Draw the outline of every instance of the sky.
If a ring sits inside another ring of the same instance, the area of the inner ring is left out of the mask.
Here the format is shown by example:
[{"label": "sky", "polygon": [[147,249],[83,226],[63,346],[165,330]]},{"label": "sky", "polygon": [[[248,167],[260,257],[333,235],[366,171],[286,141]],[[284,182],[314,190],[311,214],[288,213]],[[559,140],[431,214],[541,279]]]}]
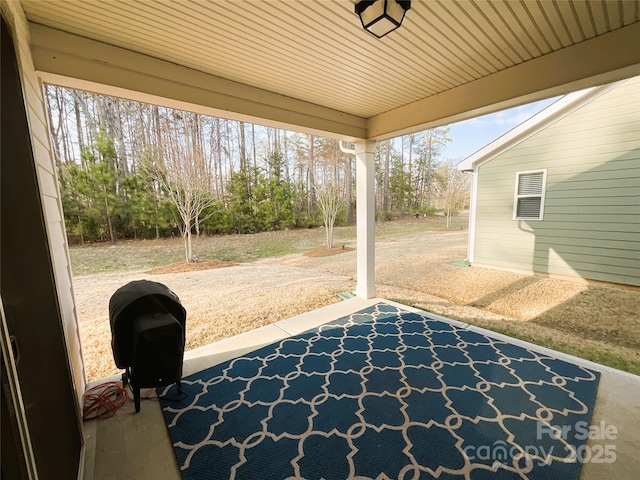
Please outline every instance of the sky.
[{"label": "sky", "polygon": [[478,117],[449,125],[451,142],[447,144],[442,154],[443,158],[461,161],[528,119],[557,100],[559,97],[552,98]]}]

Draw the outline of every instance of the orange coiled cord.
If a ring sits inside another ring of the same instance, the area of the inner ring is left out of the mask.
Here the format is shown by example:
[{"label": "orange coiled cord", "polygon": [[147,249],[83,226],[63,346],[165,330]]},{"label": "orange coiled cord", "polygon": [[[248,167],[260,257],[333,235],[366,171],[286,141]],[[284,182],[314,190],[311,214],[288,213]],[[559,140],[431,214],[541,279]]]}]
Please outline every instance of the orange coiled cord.
[{"label": "orange coiled cord", "polygon": [[88,420],[96,418],[108,418],[113,416],[130,398],[128,391],[124,388],[120,382],[109,382],[92,387],[84,393],[83,420]]}]

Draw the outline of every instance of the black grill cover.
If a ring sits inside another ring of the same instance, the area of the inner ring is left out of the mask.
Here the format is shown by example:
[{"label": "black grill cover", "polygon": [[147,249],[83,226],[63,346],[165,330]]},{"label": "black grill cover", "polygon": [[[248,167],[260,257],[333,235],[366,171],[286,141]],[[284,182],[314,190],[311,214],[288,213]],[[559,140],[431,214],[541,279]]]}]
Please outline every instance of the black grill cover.
[{"label": "black grill cover", "polygon": [[154,313],[137,317],[134,321],[134,338],[133,343],[134,347],[134,362],[131,369],[132,376],[130,380],[133,387],[155,387],[179,382],[182,376],[182,367],[184,352],[184,331],[182,326],[170,313]]},{"label": "black grill cover", "polygon": [[[112,336],[112,349],[116,366],[122,369],[133,366],[134,358],[134,322],[136,318],[150,314],[162,314],[167,313],[171,315],[180,323],[183,332],[185,331],[186,311],[182,306],[177,295],[164,285],[160,283],[144,280],[130,282],[118,289],[112,296],[109,303],[109,314]],[[182,339],[184,349],[184,333]]]}]

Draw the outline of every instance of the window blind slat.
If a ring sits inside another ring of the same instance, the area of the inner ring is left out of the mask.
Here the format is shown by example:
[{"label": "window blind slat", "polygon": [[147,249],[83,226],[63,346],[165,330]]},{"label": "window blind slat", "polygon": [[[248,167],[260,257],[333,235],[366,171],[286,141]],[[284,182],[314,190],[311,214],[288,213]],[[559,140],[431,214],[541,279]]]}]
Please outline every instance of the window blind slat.
[{"label": "window blind slat", "polygon": [[529,197],[527,198],[522,198],[518,199],[517,208],[517,217],[520,218],[538,219],[540,215],[541,203],[541,197]]},{"label": "window blind slat", "polygon": [[518,187],[518,195],[542,195],[543,176],[543,172],[535,172],[537,173],[526,174],[522,174],[519,176]]}]

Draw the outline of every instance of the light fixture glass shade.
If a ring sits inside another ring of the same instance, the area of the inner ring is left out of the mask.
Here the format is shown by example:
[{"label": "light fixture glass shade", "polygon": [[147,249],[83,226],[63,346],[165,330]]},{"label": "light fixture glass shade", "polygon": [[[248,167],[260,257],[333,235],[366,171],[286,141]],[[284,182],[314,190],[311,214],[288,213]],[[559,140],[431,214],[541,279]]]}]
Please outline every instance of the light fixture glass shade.
[{"label": "light fixture glass shade", "polygon": [[410,7],[410,1],[388,0],[363,0],[355,5],[355,12],[359,15],[363,28],[371,33],[378,38],[383,37],[400,26],[402,22],[406,12]]}]

